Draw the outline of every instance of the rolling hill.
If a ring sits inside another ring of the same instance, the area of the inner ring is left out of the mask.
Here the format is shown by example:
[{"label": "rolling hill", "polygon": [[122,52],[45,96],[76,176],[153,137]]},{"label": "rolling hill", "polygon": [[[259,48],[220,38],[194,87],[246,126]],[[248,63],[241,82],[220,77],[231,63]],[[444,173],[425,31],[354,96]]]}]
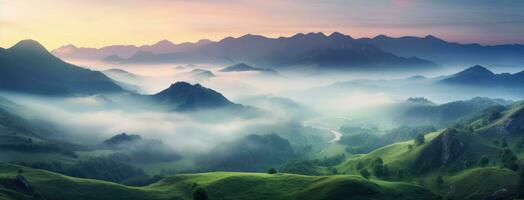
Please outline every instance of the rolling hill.
[{"label": "rolling hill", "polygon": [[[410,184],[394,182],[374,181],[369,181],[357,176],[308,176],[285,174],[238,173],[222,172],[195,174],[183,174],[167,177],[154,184],[142,187],[130,187],[103,181],[75,178],[66,176],[42,170],[38,170],[9,164],[0,164],[0,197],[7,200],[22,199],[39,199],[35,196],[47,199],[75,199],[79,200],[86,199],[109,199],[113,200],[122,199],[191,199],[192,190],[196,187],[205,189],[210,199],[298,199],[359,199],[437,199],[436,195],[421,187]],[[33,189],[29,192],[23,189],[16,180],[17,172],[19,168],[23,170],[22,176]]]}]

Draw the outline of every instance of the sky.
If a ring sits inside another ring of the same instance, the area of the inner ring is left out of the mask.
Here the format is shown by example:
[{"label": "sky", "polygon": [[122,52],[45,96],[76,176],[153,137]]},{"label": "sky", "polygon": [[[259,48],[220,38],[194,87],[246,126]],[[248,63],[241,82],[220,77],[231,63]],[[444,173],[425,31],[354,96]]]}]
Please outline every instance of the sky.
[{"label": "sky", "polygon": [[219,40],[228,36],[236,37],[249,33],[271,37],[290,36],[300,32],[323,32],[327,34],[336,31],[356,37],[372,37],[382,34],[396,37],[409,35],[416,36],[434,35],[447,40],[465,43],[499,44],[504,43],[524,43],[524,1],[516,0],[351,0],[173,0],[0,0],[0,47],[8,48],[23,39],[35,39],[49,49],[54,49],[66,44],[71,44],[84,47],[100,47],[113,44],[152,44],[163,39],[167,39],[176,43],[197,41],[201,39]]}]

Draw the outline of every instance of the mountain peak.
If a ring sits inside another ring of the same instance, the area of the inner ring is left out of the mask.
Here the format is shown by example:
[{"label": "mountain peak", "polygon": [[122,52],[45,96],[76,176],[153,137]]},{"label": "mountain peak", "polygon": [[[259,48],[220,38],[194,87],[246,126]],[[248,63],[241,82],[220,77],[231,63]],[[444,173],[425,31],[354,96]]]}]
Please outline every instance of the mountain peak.
[{"label": "mountain peak", "polygon": [[201,109],[216,108],[235,105],[227,99],[221,94],[211,89],[204,87],[199,84],[192,85],[186,82],[176,82],[166,89],[152,96],[152,98],[160,104],[164,105],[173,110],[184,111],[192,111]]},{"label": "mountain peak", "polygon": [[494,73],[485,67],[484,67],[480,65],[477,65],[470,67],[465,70],[459,73],[467,72],[470,73],[472,72],[485,74],[494,75]]},{"label": "mountain peak", "polygon": [[175,45],[174,43],[168,40],[164,39],[165,40],[158,41],[157,43],[153,44],[153,46],[162,45],[168,45],[172,46],[170,45]]},{"label": "mountain peak", "polygon": [[381,34],[377,36],[372,39],[390,39],[392,38],[388,36],[383,34]]},{"label": "mountain peak", "polygon": [[24,40],[22,40],[20,41],[10,48],[8,49],[13,50],[21,50],[37,52],[48,52],[40,43],[34,40],[28,39]]},{"label": "mountain peak", "polygon": [[351,36],[342,34],[343,33],[338,32],[334,32],[332,33],[327,37],[332,38],[342,38],[347,37],[351,38]]}]

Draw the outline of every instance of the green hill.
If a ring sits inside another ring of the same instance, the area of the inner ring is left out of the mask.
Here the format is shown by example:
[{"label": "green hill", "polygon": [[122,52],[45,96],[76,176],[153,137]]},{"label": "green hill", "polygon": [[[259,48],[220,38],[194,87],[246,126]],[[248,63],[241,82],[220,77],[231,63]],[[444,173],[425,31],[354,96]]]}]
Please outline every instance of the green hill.
[{"label": "green hill", "polygon": [[436,195],[421,187],[405,183],[377,181],[369,181],[357,176],[346,175],[330,176],[307,176],[287,174],[240,173],[222,172],[195,174],[182,174],[169,177],[151,185],[143,187],[130,187],[108,182],[95,180],[74,178],[42,170],[38,170],[9,164],[0,164],[0,199],[34,199],[30,192],[24,192],[17,184],[15,180],[18,169],[23,169],[23,175],[34,189],[46,199],[74,199],[78,200],[85,199],[97,199],[101,200],[108,199],[114,200],[119,199],[191,199],[191,195],[194,184],[205,189],[211,199],[371,199],[437,199]]}]

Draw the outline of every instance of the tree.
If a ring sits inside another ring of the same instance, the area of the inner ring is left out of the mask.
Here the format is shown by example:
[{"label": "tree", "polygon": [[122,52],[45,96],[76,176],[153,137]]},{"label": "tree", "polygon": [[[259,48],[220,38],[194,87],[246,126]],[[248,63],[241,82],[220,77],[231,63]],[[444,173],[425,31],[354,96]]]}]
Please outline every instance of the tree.
[{"label": "tree", "polygon": [[480,166],[482,167],[486,167],[489,163],[490,162],[488,157],[486,156],[482,156],[479,162]]},{"label": "tree", "polygon": [[333,167],[329,167],[328,170],[329,170],[331,174],[338,174],[338,170],[337,169]]},{"label": "tree", "polygon": [[523,166],[520,170],[519,177],[520,177],[519,181],[518,188],[517,188],[519,192],[518,195],[519,198],[524,198],[524,168]]},{"label": "tree", "polygon": [[444,180],[443,180],[442,176],[439,175],[436,179],[436,183],[439,187],[443,185],[444,184]]},{"label": "tree", "polygon": [[420,146],[420,145],[424,144],[425,140],[425,136],[423,134],[419,134],[415,137],[414,142],[416,146]]},{"label": "tree", "polygon": [[397,174],[397,178],[400,180],[404,179],[404,171],[402,170],[398,170]]},{"label": "tree", "polygon": [[504,148],[499,151],[499,156],[502,166],[509,169],[514,170],[514,171],[518,169],[517,158],[509,148]]},{"label": "tree", "polygon": [[383,177],[384,174],[383,161],[380,157],[378,157],[373,161],[372,166],[372,171],[374,176],[379,177]]},{"label": "tree", "polygon": [[270,168],[267,173],[270,174],[276,174],[277,172],[278,171],[274,168]]},{"label": "tree", "polygon": [[195,189],[192,194],[193,198],[193,200],[207,200],[208,198],[207,192],[202,188],[200,187],[196,189]]},{"label": "tree", "polygon": [[360,169],[360,175],[366,179],[369,179],[370,175],[370,174],[366,169],[362,169],[361,171]]},{"label": "tree", "polygon": [[500,144],[500,145],[502,148],[506,148],[508,146],[506,141],[505,138],[502,138]]},{"label": "tree", "polygon": [[360,170],[364,168],[364,167],[363,163],[359,161],[356,166],[355,168],[358,170]]}]

